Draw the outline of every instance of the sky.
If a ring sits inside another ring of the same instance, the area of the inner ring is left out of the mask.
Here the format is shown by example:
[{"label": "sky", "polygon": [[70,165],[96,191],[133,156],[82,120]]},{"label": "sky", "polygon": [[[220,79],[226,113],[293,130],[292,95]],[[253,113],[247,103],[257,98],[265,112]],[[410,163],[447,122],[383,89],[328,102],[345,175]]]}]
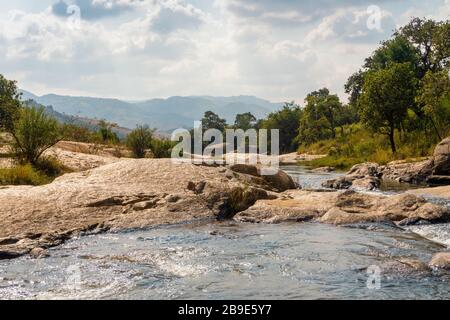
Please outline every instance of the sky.
[{"label": "sky", "polygon": [[276,102],[296,100],[300,104],[309,92],[326,86],[345,100],[344,85],[347,78],[360,67],[381,41],[390,38],[393,30],[405,24],[414,16],[443,20],[450,18],[450,0],[369,0],[185,0],[0,0],[0,73],[9,79],[18,80],[19,87],[40,95],[51,93],[80,96],[111,97],[129,100],[139,100],[174,96],[207,95],[220,96],[253,95]]}]

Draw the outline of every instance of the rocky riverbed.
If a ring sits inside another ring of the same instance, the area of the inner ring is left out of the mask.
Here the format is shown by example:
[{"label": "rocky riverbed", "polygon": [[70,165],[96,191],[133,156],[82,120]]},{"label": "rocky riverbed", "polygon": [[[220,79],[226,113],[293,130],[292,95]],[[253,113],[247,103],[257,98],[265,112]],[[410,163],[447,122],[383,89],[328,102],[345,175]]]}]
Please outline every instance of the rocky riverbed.
[{"label": "rocky riverbed", "polygon": [[[0,187],[0,220],[0,259],[20,258],[0,263],[0,296],[8,295],[19,279],[29,279],[25,274],[30,261],[49,261],[40,263],[44,274],[58,264],[75,263],[67,257],[70,251],[75,249],[78,263],[87,268],[99,268],[98,263],[109,265],[120,260],[120,268],[127,268],[124,264],[130,264],[130,270],[149,264],[159,266],[162,262],[158,258],[142,261],[137,259],[145,248],[136,249],[140,242],[128,243],[130,252],[122,252],[116,246],[127,242],[123,235],[141,233],[154,240],[152,229],[168,238],[166,244],[163,261],[171,260],[178,255],[183,259],[185,252],[207,243],[220,246],[208,253],[217,256],[222,245],[203,237],[204,228],[197,229],[188,241],[191,245],[178,250],[176,241],[171,244],[170,233],[176,238],[190,225],[200,223],[210,232],[210,236],[231,237],[241,246],[247,246],[245,238],[258,228],[275,243],[291,243],[305,240],[304,229],[316,234],[312,235],[310,250],[337,251],[351,259],[362,259],[356,270],[364,270],[370,266],[370,259],[363,259],[364,250],[369,250],[371,239],[375,238],[376,246],[387,243],[386,252],[379,253],[383,258],[377,262],[389,273],[400,270],[431,282],[444,280],[448,289],[447,269],[450,265],[450,258],[446,248],[449,237],[450,205],[450,191],[448,187],[418,189],[405,192],[380,192],[373,188],[355,188],[353,181],[350,190],[323,189],[321,183],[332,178],[336,181],[346,176],[330,170],[313,171],[295,166],[283,167],[289,174],[281,170],[272,176],[262,176],[259,166],[239,165],[229,167],[201,166],[164,160],[146,159],[142,160],[120,159],[108,155],[96,156],[108,159],[103,163],[65,147],[75,161],[79,156],[86,161],[86,170],[64,175],[48,185],[37,187]],[[350,257],[351,245],[345,244],[338,250],[337,243],[324,245],[319,239],[327,232],[341,234],[345,238],[364,243],[360,258]],[[261,274],[255,268],[268,271],[267,278],[263,276],[259,280],[277,278],[272,268],[284,268],[284,264],[271,266],[268,260],[258,262],[249,258],[254,265],[250,274]],[[293,255],[288,258],[296,274],[305,267],[304,259],[313,259],[312,252]],[[255,246],[248,249],[248,255],[269,254],[271,246],[262,239],[250,243]],[[377,167],[362,165],[348,173],[362,178],[376,177]],[[348,267],[348,261],[342,264],[321,254],[318,263],[331,263],[336,270]],[[52,288],[30,288],[24,285],[27,297],[35,297]],[[412,240],[398,248],[397,236],[408,235]],[[279,288],[272,293],[294,298],[293,291],[286,292]],[[194,268],[205,261],[199,256],[188,263]],[[245,259],[240,254],[225,251],[231,259]],[[93,248],[81,249],[93,238],[96,244]],[[226,233],[236,227],[243,230],[234,236]],[[224,289],[214,288],[219,296],[226,297]],[[292,234],[289,238],[280,237],[280,231]],[[405,248],[423,248],[414,253]],[[320,280],[328,284],[331,279],[326,276]],[[176,258],[170,270],[178,268]],[[218,266],[214,271],[228,273]],[[119,239],[111,244],[106,239]],[[217,263],[227,264],[219,257]],[[433,273],[440,269],[438,279]],[[157,245],[149,239],[146,244]],[[209,286],[201,281],[199,286]],[[62,270],[58,277],[65,277]],[[89,277],[96,277],[94,270]],[[356,237],[355,230],[361,230]],[[110,236],[100,236],[108,232]],[[186,297],[199,297],[193,294]]]}]

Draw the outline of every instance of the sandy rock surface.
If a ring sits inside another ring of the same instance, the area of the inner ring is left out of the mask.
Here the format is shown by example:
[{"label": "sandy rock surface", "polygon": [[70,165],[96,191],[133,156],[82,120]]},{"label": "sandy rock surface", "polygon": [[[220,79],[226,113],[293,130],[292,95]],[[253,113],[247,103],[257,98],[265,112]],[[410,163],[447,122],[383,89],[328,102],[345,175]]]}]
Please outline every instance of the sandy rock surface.
[{"label": "sandy rock surface", "polygon": [[215,167],[197,166],[190,164],[175,164],[170,160],[143,159],[120,161],[91,170],[64,175],[48,185],[36,187],[5,187],[0,190],[0,218],[2,222],[0,226],[0,258],[9,258],[25,254],[36,248],[44,249],[61,243],[67,239],[82,232],[96,232],[134,228],[142,228],[157,225],[190,221],[199,218],[218,218],[231,216],[239,210],[245,210],[258,199],[273,198],[274,191],[283,191],[284,187],[295,186],[294,182],[286,180],[291,177],[281,173],[269,179],[255,175],[234,172],[224,167]]},{"label": "sandy rock surface", "polygon": [[450,221],[450,209],[429,203],[423,198],[409,194],[403,194],[389,197],[359,193],[350,190],[343,192],[318,192],[297,190],[284,192],[279,199],[257,201],[255,205],[244,211],[239,213],[234,217],[235,221],[261,223],[276,223],[292,221],[298,222],[310,220],[337,225],[372,222],[394,222],[400,225],[414,224],[420,222],[437,222]]}]

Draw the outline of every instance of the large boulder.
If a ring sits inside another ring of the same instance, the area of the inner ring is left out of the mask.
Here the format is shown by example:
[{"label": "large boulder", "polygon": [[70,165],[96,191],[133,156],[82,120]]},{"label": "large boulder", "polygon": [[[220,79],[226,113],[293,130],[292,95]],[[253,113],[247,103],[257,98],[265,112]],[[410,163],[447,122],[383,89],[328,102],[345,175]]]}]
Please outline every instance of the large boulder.
[{"label": "large boulder", "polygon": [[380,167],[378,163],[372,163],[368,162],[370,163],[365,163],[354,165],[347,174],[347,175],[352,176],[363,178],[368,176],[373,177],[378,177],[378,179],[381,175],[379,171]]},{"label": "large boulder", "polygon": [[36,248],[47,249],[83,232],[94,233],[106,231],[148,227],[157,225],[178,223],[203,218],[219,219],[233,216],[236,212],[247,209],[258,200],[274,198],[273,189],[282,189],[295,186],[281,171],[267,180],[263,177],[231,171],[221,167],[198,166],[186,163],[174,163],[169,159],[147,159],[135,160],[129,159],[86,171],[68,174],[58,178],[52,184],[36,187],[8,187],[0,188],[0,258],[13,258],[30,252]]},{"label": "large boulder", "polygon": [[305,221],[312,220],[320,222],[340,225],[347,224],[374,222],[393,222],[399,225],[406,225],[418,223],[428,223],[450,221],[450,210],[445,207],[429,203],[424,198],[408,194],[403,194],[392,197],[366,194],[348,190],[344,192],[289,191],[284,193],[282,197],[274,200],[258,200],[251,208],[237,214],[234,219],[238,221],[260,223],[277,223],[289,221]]},{"label": "large boulder", "polygon": [[434,162],[433,175],[450,175],[450,136],[439,143],[436,147],[434,153]]},{"label": "large boulder", "polygon": [[434,163],[433,174],[436,175],[450,175],[450,137],[448,137],[440,142],[436,147],[434,150]]},{"label": "large boulder", "polygon": [[394,161],[384,166],[379,165],[375,163],[364,163],[356,165],[350,169],[350,170],[345,176],[324,182],[323,186],[327,188],[338,189],[374,190],[379,188],[383,180],[386,181],[394,181],[400,183],[419,184],[424,183],[433,172],[434,163],[432,159],[419,159],[416,161]]},{"label": "large boulder", "polygon": [[337,189],[345,189],[368,190],[374,190],[379,188],[381,184],[380,173],[380,166],[375,163],[365,163],[361,164],[358,164],[352,167],[348,173],[345,176],[323,182],[322,186],[326,188]]},{"label": "large boulder", "polygon": [[236,164],[231,166],[230,165],[230,170],[234,172],[250,176],[253,183],[265,186],[266,189],[270,189],[276,192],[283,192],[287,190],[299,188],[298,184],[294,181],[290,175],[283,171],[275,168],[266,168],[262,166],[258,165],[259,166],[244,164]]},{"label": "large boulder", "polygon": [[387,180],[394,181],[401,183],[418,184],[424,183],[427,179],[432,173],[434,164],[432,159],[424,159],[426,160],[408,161],[395,161],[391,162],[385,166],[380,166],[380,171],[383,180]]}]

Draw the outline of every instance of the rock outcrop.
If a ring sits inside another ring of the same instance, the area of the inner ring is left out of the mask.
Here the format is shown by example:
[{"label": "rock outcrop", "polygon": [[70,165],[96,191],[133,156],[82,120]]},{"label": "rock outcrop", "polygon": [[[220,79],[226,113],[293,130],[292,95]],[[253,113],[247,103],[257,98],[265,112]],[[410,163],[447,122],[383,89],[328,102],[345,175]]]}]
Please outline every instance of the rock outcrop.
[{"label": "rock outcrop", "polygon": [[430,266],[433,267],[437,268],[450,270],[450,252],[443,252],[435,254],[430,262]]},{"label": "rock outcrop", "polygon": [[381,184],[380,174],[379,170],[380,166],[375,163],[364,163],[353,166],[350,170],[345,176],[330,180],[323,183],[323,187],[327,188],[336,189],[350,189],[350,188],[362,190],[373,190],[378,188]]},{"label": "rock outcrop", "polygon": [[351,188],[372,190],[379,187],[381,180],[394,181],[400,183],[419,184],[427,182],[430,185],[450,185],[450,137],[445,139],[436,146],[433,157],[429,159],[416,159],[416,161],[393,161],[383,167],[375,163],[365,163],[356,165],[348,172],[346,176],[325,182],[323,187],[338,189],[347,189]]},{"label": "rock outcrop", "polygon": [[426,160],[408,161],[395,161],[390,163],[385,166],[380,166],[379,170],[381,178],[384,180],[388,180],[397,182],[401,183],[418,184],[424,183],[427,179],[432,173],[434,163],[432,159],[424,159]]},{"label": "rock outcrop", "polygon": [[408,225],[417,223],[450,222],[450,212],[448,208],[426,202],[424,198],[409,194],[403,194],[391,197],[358,193],[351,190],[343,192],[286,191],[280,199],[256,201],[255,205],[244,211],[237,214],[234,219],[241,222],[266,223],[277,223],[291,221],[315,221],[340,225],[347,224],[377,222],[393,222],[399,225]]},{"label": "rock outcrop", "polygon": [[0,188],[0,218],[2,222],[0,226],[0,258],[12,258],[29,253],[33,250],[33,254],[40,255],[48,248],[62,243],[71,237],[84,232],[93,233],[132,228],[143,228],[156,225],[179,223],[200,218],[212,218],[216,219],[232,217],[236,212],[247,209],[258,200],[274,198],[274,191],[283,191],[296,185],[285,172],[276,172],[273,177],[259,175],[259,168],[249,166],[238,172],[222,167],[197,166],[190,164],[174,164],[170,159],[158,160],[149,159],[137,160],[129,159],[82,172],[67,174],[58,178],[52,184],[36,187],[8,187]]},{"label": "rock outcrop", "polygon": [[301,161],[310,161],[326,157],[326,155],[320,155],[300,154],[299,154],[295,152],[294,153],[284,154],[285,155],[280,155],[279,158],[280,165],[295,165],[299,163]]},{"label": "rock outcrop", "polygon": [[450,137],[448,137],[438,144],[435,149],[434,154],[434,160],[433,175],[450,175]]},{"label": "rock outcrop", "polygon": [[371,190],[378,189],[383,181],[392,181],[400,183],[419,184],[424,183],[433,171],[433,160],[429,159],[421,160],[415,162],[397,161],[392,162],[384,166],[379,165],[375,163],[364,163],[356,165],[350,169],[350,170],[345,176],[325,182],[323,186],[327,188],[338,189],[350,189]]}]

